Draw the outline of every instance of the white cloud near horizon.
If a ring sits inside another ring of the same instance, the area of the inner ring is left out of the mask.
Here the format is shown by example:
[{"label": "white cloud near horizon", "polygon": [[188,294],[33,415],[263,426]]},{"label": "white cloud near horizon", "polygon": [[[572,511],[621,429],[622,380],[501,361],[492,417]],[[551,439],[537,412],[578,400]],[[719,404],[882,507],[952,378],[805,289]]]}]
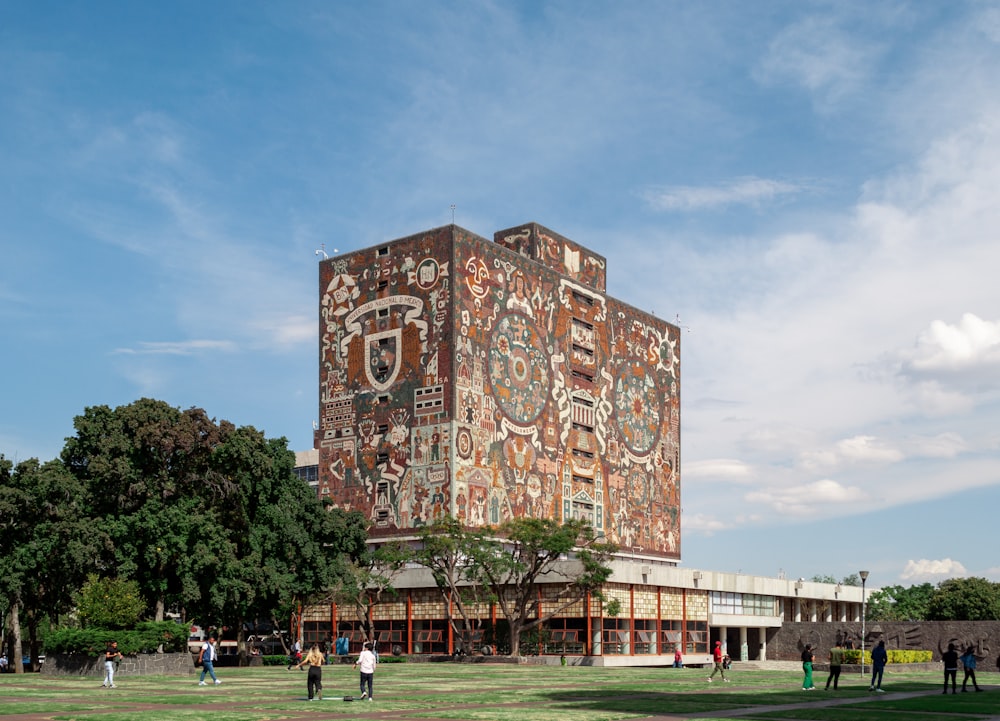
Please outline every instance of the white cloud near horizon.
[{"label": "white cloud near horizon", "polygon": [[968,573],[964,565],[958,561],[948,558],[938,560],[923,559],[915,560],[909,560],[900,574],[900,578],[915,583],[953,578],[966,577]]},{"label": "white cloud near horizon", "polygon": [[169,342],[139,342],[135,348],[118,348],[114,350],[114,354],[129,355],[192,355],[203,352],[209,351],[233,352],[239,349],[233,341],[219,340],[196,340]]},{"label": "white cloud near horizon", "polygon": [[806,191],[805,186],[786,182],[754,177],[737,178],[715,186],[671,186],[648,188],[642,192],[642,198],[652,210],[667,211],[694,211],[711,210],[733,205],[746,205],[755,207],[782,197],[794,195]]}]

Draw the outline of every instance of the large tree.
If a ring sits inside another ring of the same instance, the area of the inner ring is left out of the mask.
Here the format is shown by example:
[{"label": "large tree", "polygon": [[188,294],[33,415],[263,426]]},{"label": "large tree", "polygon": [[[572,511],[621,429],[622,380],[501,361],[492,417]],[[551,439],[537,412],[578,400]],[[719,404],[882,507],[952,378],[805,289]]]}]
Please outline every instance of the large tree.
[{"label": "large tree", "polygon": [[866,608],[866,615],[868,620],[879,621],[922,621],[928,619],[928,610],[930,601],[936,591],[931,583],[925,583],[905,588],[899,585],[886,586],[871,593],[867,599]]},{"label": "large tree", "polygon": [[225,477],[213,471],[210,462],[212,452],[233,425],[227,423],[217,424],[198,407],[183,411],[158,400],[144,398],[127,405],[112,409],[106,406],[90,407],[74,419],[75,436],[68,438],[61,456],[69,469],[89,487],[90,513],[112,542],[103,575],[135,580],[156,621],[163,620],[167,607],[184,607],[198,593],[189,581],[197,575],[198,559],[194,551],[199,527],[206,525],[212,505],[223,503],[232,491]]},{"label": "large tree", "polygon": [[[562,524],[552,519],[517,518],[493,528],[486,528],[468,550],[475,555],[474,559],[480,579],[489,586],[498,606],[509,626],[512,657],[519,655],[521,634],[543,624],[588,593],[599,592],[600,587],[612,574],[607,564],[617,547],[599,540],[591,524],[575,518]],[[546,604],[540,611],[540,587],[544,583],[548,592]],[[493,539],[487,542],[486,535]]]},{"label": "large tree", "polygon": [[22,625],[27,631],[30,658],[37,669],[39,650],[39,627],[45,618],[54,619],[72,608],[74,592],[83,584],[88,571],[93,570],[103,541],[100,529],[95,529],[84,512],[84,488],[59,460],[41,464],[35,459],[24,460],[11,470],[11,464],[0,456],[0,592],[16,620],[14,631],[19,645]]},{"label": "large tree", "polygon": [[269,439],[252,427],[240,427],[229,434],[213,453],[212,468],[232,491],[225,503],[214,507],[214,522],[199,530],[204,549],[210,551],[200,572],[205,592],[197,604],[201,617],[215,619],[236,626],[241,654],[245,652],[244,632],[247,622],[274,617],[277,609],[297,606],[338,585],[345,574],[345,559],[359,558],[365,553],[367,536],[366,520],[359,514],[322,505],[311,488],[294,475],[294,454],[288,449],[286,439]]},{"label": "large tree", "polygon": [[983,578],[972,577],[952,579],[941,582],[928,603],[928,620],[976,621],[987,620],[1000,620],[1000,585]]}]

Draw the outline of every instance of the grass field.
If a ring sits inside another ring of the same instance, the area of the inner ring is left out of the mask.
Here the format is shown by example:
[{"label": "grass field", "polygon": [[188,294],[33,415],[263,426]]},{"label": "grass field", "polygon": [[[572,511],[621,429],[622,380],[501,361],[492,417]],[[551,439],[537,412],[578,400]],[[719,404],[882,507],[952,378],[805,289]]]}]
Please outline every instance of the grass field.
[{"label": "grass field", "polygon": [[[214,721],[277,721],[379,718],[432,721],[436,719],[471,721],[596,721],[653,717],[700,719],[719,718],[879,721],[971,721],[1000,717],[1000,687],[995,672],[980,675],[988,692],[941,695],[940,674],[928,672],[893,672],[885,677],[886,694],[873,695],[859,676],[843,676],[840,691],[803,692],[798,671],[732,671],[732,683],[707,683],[704,669],[635,668],[621,669],[485,664],[411,663],[381,665],[375,675],[375,702],[343,702],[344,695],[358,696],[357,674],[348,666],[335,665],[323,668],[324,701],[308,703],[306,696],[306,673],[278,667],[217,669],[222,686],[197,686],[197,677],[130,677],[119,673],[114,690],[100,688],[100,677],[52,677],[35,674],[0,676],[0,718],[15,717],[19,720],[182,721],[210,718]],[[822,686],[827,675],[819,673],[816,680]]]}]

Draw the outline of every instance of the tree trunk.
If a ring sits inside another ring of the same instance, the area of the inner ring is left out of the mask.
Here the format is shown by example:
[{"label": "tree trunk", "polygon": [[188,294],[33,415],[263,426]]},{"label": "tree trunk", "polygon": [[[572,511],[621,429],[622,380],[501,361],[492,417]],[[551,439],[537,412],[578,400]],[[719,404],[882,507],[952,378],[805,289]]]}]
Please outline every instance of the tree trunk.
[{"label": "tree trunk", "polygon": [[12,604],[10,614],[10,626],[13,639],[13,652],[9,662],[13,666],[15,673],[24,673],[22,658],[23,654],[22,647],[18,604],[16,602]]}]

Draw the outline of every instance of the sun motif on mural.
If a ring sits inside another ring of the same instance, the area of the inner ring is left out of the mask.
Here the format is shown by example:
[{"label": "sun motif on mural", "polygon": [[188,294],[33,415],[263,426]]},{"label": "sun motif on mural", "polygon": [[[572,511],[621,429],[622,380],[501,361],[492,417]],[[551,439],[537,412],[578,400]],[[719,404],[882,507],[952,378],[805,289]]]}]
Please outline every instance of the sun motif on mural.
[{"label": "sun motif on mural", "polygon": [[548,372],[549,359],[543,345],[543,339],[529,318],[522,314],[515,312],[506,315],[499,320],[492,336],[489,354],[489,371],[494,395],[502,411],[512,420],[521,425],[526,425],[535,421],[544,409],[552,380]]},{"label": "sun motif on mural", "polygon": [[655,445],[659,435],[661,411],[660,396],[653,375],[643,363],[632,362],[623,366],[615,384],[614,402],[617,424],[625,445],[635,453],[646,455]]}]

